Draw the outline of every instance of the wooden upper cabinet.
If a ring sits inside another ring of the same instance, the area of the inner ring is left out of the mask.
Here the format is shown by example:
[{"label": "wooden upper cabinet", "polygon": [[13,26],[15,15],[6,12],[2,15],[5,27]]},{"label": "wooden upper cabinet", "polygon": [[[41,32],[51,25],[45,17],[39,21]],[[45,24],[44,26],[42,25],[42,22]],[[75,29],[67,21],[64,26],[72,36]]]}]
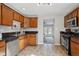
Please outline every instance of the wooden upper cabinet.
[{"label": "wooden upper cabinet", "polygon": [[34,17],[30,18],[30,27],[33,28],[37,28],[37,21],[38,23],[37,19],[38,21],[37,17]]},{"label": "wooden upper cabinet", "polygon": [[1,3],[0,5],[0,25],[1,23]]},{"label": "wooden upper cabinet", "polygon": [[73,13],[71,12],[68,16],[69,20],[70,19],[73,17]]},{"label": "wooden upper cabinet", "polygon": [[20,15],[20,19],[19,19],[21,23],[21,28],[25,27],[24,26],[24,16]]},{"label": "wooden upper cabinet", "polygon": [[[72,19],[70,18],[77,17],[79,18],[79,14],[78,10],[79,12],[78,8],[76,9],[64,17],[64,27],[68,26],[67,21],[70,20]],[[79,25],[79,19],[78,21],[78,27]]]},{"label": "wooden upper cabinet", "polygon": [[68,15],[64,17],[64,27],[68,26],[67,25],[67,21],[69,20],[69,15]]},{"label": "wooden upper cabinet", "polygon": [[79,25],[79,7],[78,9],[78,27]]},{"label": "wooden upper cabinet", "polygon": [[77,11],[78,13],[78,9],[74,10],[72,13],[72,17],[76,17],[78,15]]},{"label": "wooden upper cabinet", "polygon": [[25,17],[24,20],[24,28],[29,28],[30,25],[30,21],[28,17]]},{"label": "wooden upper cabinet", "polygon": [[20,19],[19,17],[20,22],[24,22],[24,16],[20,15]]},{"label": "wooden upper cabinet", "polygon": [[8,7],[4,5],[2,5],[2,25],[11,26],[12,25],[13,17],[13,10]]},{"label": "wooden upper cabinet", "polygon": [[19,21],[21,20],[19,20],[20,14],[16,12],[14,12],[14,13],[14,20]]},{"label": "wooden upper cabinet", "polygon": [[78,9],[78,18],[79,16],[79,7]]},{"label": "wooden upper cabinet", "polygon": [[64,18],[64,27],[66,27],[66,23],[67,19],[66,21],[66,15]]}]

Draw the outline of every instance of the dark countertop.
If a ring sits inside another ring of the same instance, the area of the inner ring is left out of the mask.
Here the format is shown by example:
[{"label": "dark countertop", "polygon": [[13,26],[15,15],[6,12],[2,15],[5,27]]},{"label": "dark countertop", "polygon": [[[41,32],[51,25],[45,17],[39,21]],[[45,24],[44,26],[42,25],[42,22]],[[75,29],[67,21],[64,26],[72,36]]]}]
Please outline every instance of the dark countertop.
[{"label": "dark countertop", "polygon": [[37,31],[25,31],[25,34],[31,34],[29,33],[37,34],[39,32]]},{"label": "dark countertop", "polygon": [[60,34],[62,35],[69,34],[73,36],[78,36],[79,38],[79,33],[71,32],[67,32],[61,31]]},{"label": "dark countertop", "polygon": [[[79,33],[72,32],[71,35],[71,41],[76,43],[79,44]],[[66,34],[66,32],[63,32],[63,31],[59,33],[63,36],[67,35]]]},{"label": "dark countertop", "polygon": [[20,36],[23,36],[27,34],[37,34],[39,32],[37,31],[24,31],[24,34],[22,34],[19,32],[14,32],[2,33],[2,40],[6,40],[4,41],[9,42],[15,40]]}]

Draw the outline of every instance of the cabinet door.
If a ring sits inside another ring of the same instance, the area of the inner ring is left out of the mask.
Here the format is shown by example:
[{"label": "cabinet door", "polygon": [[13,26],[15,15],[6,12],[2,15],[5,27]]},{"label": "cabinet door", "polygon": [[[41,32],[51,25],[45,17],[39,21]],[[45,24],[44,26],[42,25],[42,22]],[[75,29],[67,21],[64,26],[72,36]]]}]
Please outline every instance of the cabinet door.
[{"label": "cabinet door", "polygon": [[36,45],[36,34],[30,34],[29,40],[29,44],[32,45]]},{"label": "cabinet door", "polygon": [[14,13],[14,20],[19,21],[21,20],[19,20],[20,14],[16,12],[14,12]]},{"label": "cabinet door", "polygon": [[78,27],[79,25],[79,7],[78,9]]},{"label": "cabinet door", "polygon": [[29,28],[30,23],[29,18],[25,17],[24,20],[24,28]]},{"label": "cabinet door", "polygon": [[72,17],[76,17],[77,15],[77,13],[78,9],[74,10],[72,13]]},{"label": "cabinet door", "polygon": [[21,39],[19,41],[20,50],[24,48],[24,41],[25,40]]},{"label": "cabinet door", "polygon": [[26,34],[24,39],[25,45],[25,47],[28,46],[28,40]]},{"label": "cabinet door", "polygon": [[4,47],[5,45],[5,41],[0,41],[0,47]]},{"label": "cabinet door", "polygon": [[37,28],[37,18],[31,18],[30,21],[30,27],[33,28]]},{"label": "cabinet door", "polygon": [[0,25],[1,23],[1,3],[0,5]]},{"label": "cabinet door", "polygon": [[73,17],[73,13],[70,13],[69,15],[69,19],[71,19]]},{"label": "cabinet door", "polygon": [[20,15],[20,20],[19,18],[20,22],[24,22],[24,16]]},{"label": "cabinet door", "polygon": [[20,36],[19,39],[19,44],[20,50],[24,48],[25,46],[25,40],[24,36]]},{"label": "cabinet door", "polygon": [[13,15],[13,10],[12,10],[6,6],[4,5],[2,5],[2,24],[4,25],[11,26],[12,25]]},{"label": "cabinet door", "polygon": [[71,55],[75,56],[79,56],[79,44],[76,43],[72,41],[71,44]]},{"label": "cabinet door", "polygon": [[64,27],[67,27],[67,22],[69,19],[69,15],[68,15],[64,17]]},{"label": "cabinet door", "polygon": [[25,27],[24,26],[24,16],[20,15],[20,16],[21,28]]}]

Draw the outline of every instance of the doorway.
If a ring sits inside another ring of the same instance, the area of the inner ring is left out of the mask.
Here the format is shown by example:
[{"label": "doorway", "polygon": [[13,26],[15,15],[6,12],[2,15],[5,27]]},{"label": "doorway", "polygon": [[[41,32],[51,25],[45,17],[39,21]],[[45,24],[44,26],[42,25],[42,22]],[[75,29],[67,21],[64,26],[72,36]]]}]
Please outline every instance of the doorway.
[{"label": "doorway", "polygon": [[54,20],[51,20],[47,19],[49,20],[44,20],[43,23],[43,40],[44,44],[53,44],[54,42]]}]

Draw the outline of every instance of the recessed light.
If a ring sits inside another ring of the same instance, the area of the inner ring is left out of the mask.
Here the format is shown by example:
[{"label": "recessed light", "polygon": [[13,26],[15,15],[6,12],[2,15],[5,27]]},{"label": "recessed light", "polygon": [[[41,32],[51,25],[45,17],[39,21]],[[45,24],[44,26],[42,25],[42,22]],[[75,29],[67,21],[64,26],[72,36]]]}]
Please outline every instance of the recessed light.
[{"label": "recessed light", "polygon": [[22,8],[23,11],[27,10],[25,9],[27,8]]}]

